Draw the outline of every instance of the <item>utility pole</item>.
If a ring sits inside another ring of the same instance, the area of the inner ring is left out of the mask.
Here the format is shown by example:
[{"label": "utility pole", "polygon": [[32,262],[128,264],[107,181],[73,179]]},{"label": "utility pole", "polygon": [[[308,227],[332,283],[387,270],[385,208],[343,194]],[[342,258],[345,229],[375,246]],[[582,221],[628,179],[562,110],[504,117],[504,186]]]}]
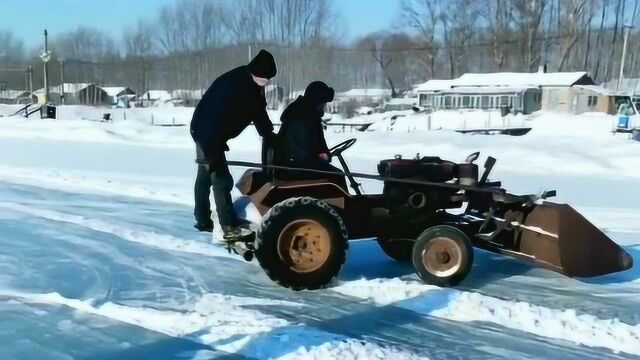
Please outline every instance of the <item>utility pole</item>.
[{"label": "utility pole", "polygon": [[41,58],[44,63],[44,102],[45,104],[49,102],[49,94],[48,71],[48,63],[51,58],[51,53],[48,49],[48,33],[46,29],[44,31],[44,50],[42,54],[41,53]]},{"label": "utility pole", "polygon": [[60,65],[60,79],[61,87],[60,94],[61,92],[60,103],[62,105],[64,105],[65,101],[65,92],[64,85],[65,87],[64,75],[64,71],[65,61],[63,58],[59,58],[58,61]]},{"label": "utility pole", "polygon": [[624,34],[623,49],[621,63],[620,68],[620,72],[619,77],[616,88],[617,91],[620,91],[620,87],[622,86],[622,82],[624,73],[624,70],[626,55],[628,40],[629,33],[632,26],[627,24],[628,25],[624,25]]},{"label": "utility pole", "polygon": [[29,90],[30,96],[33,96],[33,68],[32,66],[28,66],[27,70],[28,74]]},{"label": "utility pole", "polygon": [[252,47],[250,43],[248,46],[248,61],[250,62],[252,59]]}]

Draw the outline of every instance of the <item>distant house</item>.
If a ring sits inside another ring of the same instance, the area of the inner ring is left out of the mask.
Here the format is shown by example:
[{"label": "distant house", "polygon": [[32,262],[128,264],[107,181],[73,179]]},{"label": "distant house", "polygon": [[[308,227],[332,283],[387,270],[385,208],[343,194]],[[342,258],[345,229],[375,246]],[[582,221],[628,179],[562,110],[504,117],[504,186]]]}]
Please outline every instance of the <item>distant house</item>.
[{"label": "distant house", "polygon": [[452,88],[454,80],[445,80],[433,79],[424,83],[414,86],[413,91],[417,94],[418,98],[418,105],[425,108],[432,109],[436,108],[436,96],[444,91],[449,90]]},{"label": "distant house", "polygon": [[351,89],[351,90],[336,93],[335,100],[339,102],[342,101],[349,101],[349,100],[357,102],[359,104],[379,104],[386,99],[391,98],[391,90],[387,89]]},{"label": "distant house", "polygon": [[400,111],[411,110],[416,104],[416,98],[406,97],[408,98],[395,98],[389,99],[384,102],[382,106],[383,111]]},{"label": "distant house", "polygon": [[[49,102],[57,104],[76,105],[110,105],[110,98],[103,89],[94,84],[88,83],[65,83],[64,86],[59,85],[49,88]],[[45,99],[44,98],[45,93],[44,89],[40,89],[34,92],[38,99],[38,103],[44,103]]]},{"label": "distant house", "polygon": [[37,97],[29,95],[31,94],[27,91],[15,90],[11,90],[7,89],[7,90],[0,91],[0,104],[19,104],[26,103],[37,102]]},{"label": "distant house", "polygon": [[572,94],[571,112],[579,114],[579,113],[590,112],[601,112],[609,114],[617,114],[617,106],[620,96],[613,92],[600,86],[592,85],[577,85],[572,87]]},{"label": "distant house", "polygon": [[170,94],[173,101],[185,106],[195,106],[201,100],[205,90],[174,90]]},{"label": "distant house", "polygon": [[111,105],[116,105],[122,98],[126,98],[127,102],[131,99],[136,95],[135,91],[127,87],[100,87],[105,91],[109,97]]},{"label": "distant house", "polygon": [[[599,107],[592,105],[595,88],[573,88],[577,86],[594,86],[594,82],[586,72],[570,72],[548,73],[542,70],[535,73],[509,73],[465,74],[456,79],[448,80],[431,80],[416,87],[416,91],[419,95],[419,105],[426,108],[435,109],[497,109],[506,108],[513,112],[528,114],[540,110],[578,113],[588,111]],[[586,103],[581,97],[587,96]],[[584,101],[588,106],[580,106]],[[590,102],[588,96],[593,96]]]},{"label": "distant house", "polygon": [[328,105],[327,111],[334,113],[343,112],[348,108],[362,107],[362,106],[375,108],[379,107],[387,100],[391,98],[391,90],[385,89],[352,89],[350,90],[336,93],[333,102]]},{"label": "distant house", "polygon": [[150,90],[139,96],[137,100],[141,103],[142,106],[146,107],[151,106],[155,106],[171,102],[173,98],[170,92],[163,90]]}]

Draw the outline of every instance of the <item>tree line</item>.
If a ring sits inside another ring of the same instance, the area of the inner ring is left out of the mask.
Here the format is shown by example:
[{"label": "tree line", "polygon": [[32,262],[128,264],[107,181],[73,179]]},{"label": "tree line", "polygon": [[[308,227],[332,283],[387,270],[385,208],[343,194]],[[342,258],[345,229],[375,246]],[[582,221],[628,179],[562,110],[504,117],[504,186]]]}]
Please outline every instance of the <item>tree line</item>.
[{"label": "tree line", "polygon": [[[640,70],[638,0],[399,0],[396,19],[390,28],[351,39],[344,38],[348,22],[332,0],[176,0],[173,4],[161,7],[153,20],[141,20],[124,30],[121,39],[116,39],[97,29],[87,26],[52,36],[50,47],[54,54],[49,67],[51,85],[60,82],[60,60],[64,61],[64,82],[91,82],[106,86],[128,86],[141,93],[150,89],[205,89],[218,74],[244,63],[261,48],[269,49],[276,57],[280,72],[275,82],[287,92],[301,90],[310,81],[320,79],[326,81],[339,90],[354,88],[388,88],[398,96],[415,84],[434,78],[454,78],[466,72],[535,71],[544,64],[551,71],[589,71],[598,83],[618,77],[625,31],[629,29],[625,77],[635,77]],[[27,49],[17,35],[3,30],[0,34],[0,81],[15,89],[28,89],[24,69],[32,65],[35,88],[42,87],[42,63],[38,57],[40,49]]]}]

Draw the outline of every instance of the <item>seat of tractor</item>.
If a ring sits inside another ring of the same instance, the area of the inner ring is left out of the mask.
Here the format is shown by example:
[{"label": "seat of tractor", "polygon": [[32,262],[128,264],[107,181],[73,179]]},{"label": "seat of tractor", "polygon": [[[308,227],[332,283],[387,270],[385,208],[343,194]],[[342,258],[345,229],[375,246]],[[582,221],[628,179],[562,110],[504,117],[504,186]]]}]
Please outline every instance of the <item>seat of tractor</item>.
[{"label": "seat of tractor", "polygon": [[251,184],[251,189],[256,190],[269,182],[275,183],[297,182],[311,181],[316,182],[323,180],[337,185],[348,193],[349,191],[346,185],[346,181],[337,181],[338,175],[334,176],[305,171],[296,171],[295,168],[289,169],[279,169],[268,166],[276,166],[291,167],[291,165],[287,164],[274,146],[263,148],[262,162],[266,167],[261,170],[255,169],[250,172]]}]

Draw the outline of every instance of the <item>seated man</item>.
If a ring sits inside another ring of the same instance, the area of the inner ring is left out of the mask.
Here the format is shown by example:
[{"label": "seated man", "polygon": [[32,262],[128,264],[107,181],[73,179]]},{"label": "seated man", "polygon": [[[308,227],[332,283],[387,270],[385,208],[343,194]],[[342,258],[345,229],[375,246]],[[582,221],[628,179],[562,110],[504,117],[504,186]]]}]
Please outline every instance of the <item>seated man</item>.
[{"label": "seated man", "polygon": [[[330,157],[329,150],[324,137],[322,118],[326,104],[334,99],[334,90],[322,81],[314,81],[308,85],[303,96],[300,96],[286,108],[281,117],[282,125],[278,134],[280,145],[279,153],[281,163],[285,166],[320,170],[341,173],[339,169],[330,165]],[[307,172],[298,172],[286,171],[286,177],[292,180],[327,179],[347,190],[347,186],[344,176]]]}]

